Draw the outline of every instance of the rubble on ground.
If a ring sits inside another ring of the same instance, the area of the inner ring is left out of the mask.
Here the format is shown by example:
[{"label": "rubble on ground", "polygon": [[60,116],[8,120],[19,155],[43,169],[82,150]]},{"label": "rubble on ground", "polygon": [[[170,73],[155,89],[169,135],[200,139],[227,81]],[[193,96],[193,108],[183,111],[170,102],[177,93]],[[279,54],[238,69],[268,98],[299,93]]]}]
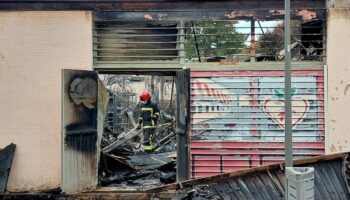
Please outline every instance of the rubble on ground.
[{"label": "rubble on ground", "polygon": [[153,144],[156,148],[150,153],[143,151],[143,130],[136,130],[137,124],[134,120],[138,118],[138,110],[139,105],[129,101],[121,95],[110,93],[110,97],[114,98],[109,103],[113,102],[109,113],[115,114],[116,110],[120,112],[116,119],[123,123],[117,124],[112,124],[106,121],[103,135],[101,143],[101,156],[99,170],[99,185],[106,187],[117,187],[121,189],[127,189],[132,188],[138,190],[142,190],[175,182],[176,178],[176,146],[175,119],[171,114],[161,111],[159,121],[153,137]]},{"label": "rubble on ground", "polygon": [[196,185],[198,186],[194,186],[193,189],[182,191],[178,191],[178,194],[174,196],[173,200],[219,200],[223,199],[209,186],[211,185]]},{"label": "rubble on ground", "polygon": [[130,156],[117,156],[112,154],[101,152],[101,164],[100,169],[99,185],[104,186],[123,188],[134,187],[140,189],[147,189],[152,187],[175,182],[176,172],[176,152],[172,151],[171,152],[157,153],[145,153],[141,151]]},{"label": "rubble on ground", "polygon": [[[104,82],[109,88],[109,104],[106,119],[104,125],[104,131],[101,142],[101,154],[99,168],[99,185],[107,187],[117,187],[121,189],[145,189],[175,182],[176,178],[176,142],[174,108],[174,81],[173,77],[161,81],[162,78],[129,76],[110,75],[105,77]],[[159,105],[161,110],[156,130],[152,140],[155,148],[150,154],[143,151],[143,130],[137,130],[137,122],[140,106],[137,99],[137,94],[131,85],[135,82],[145,81],[145,84],[151,84],[150,88],[157,89],[157,85],[164,88],[158,92],[154,91],[156,97],[156,101]],[[164,99],[165,84],[168,84],[170,97]]]}]

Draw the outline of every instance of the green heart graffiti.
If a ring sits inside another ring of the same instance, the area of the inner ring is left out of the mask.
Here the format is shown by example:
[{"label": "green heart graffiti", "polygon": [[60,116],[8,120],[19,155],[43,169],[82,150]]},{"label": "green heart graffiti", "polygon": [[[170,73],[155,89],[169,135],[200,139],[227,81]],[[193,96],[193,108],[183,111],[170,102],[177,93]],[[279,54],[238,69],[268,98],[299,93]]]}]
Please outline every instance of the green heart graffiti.
[{"label": "green heart graffiti", "polygon": [[[285,95],[283,90],[275,89],[273,89],[273,91],[274,95],[278,98],[284,98]],[[293,87],[291,90],[291,95],[293,96],[297,94],[297,88]]]}]

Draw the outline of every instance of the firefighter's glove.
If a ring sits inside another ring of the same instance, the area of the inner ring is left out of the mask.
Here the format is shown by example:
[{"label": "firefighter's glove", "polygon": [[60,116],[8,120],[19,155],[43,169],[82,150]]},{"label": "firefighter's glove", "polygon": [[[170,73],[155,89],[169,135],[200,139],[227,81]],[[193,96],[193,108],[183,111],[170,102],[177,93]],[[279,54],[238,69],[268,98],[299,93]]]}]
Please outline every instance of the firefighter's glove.
[{"label": "firefighter's glove", "polygon": [[138,130],[142,129],[141,128],[141,124],[137,124],[139,125],[135,128]]}]

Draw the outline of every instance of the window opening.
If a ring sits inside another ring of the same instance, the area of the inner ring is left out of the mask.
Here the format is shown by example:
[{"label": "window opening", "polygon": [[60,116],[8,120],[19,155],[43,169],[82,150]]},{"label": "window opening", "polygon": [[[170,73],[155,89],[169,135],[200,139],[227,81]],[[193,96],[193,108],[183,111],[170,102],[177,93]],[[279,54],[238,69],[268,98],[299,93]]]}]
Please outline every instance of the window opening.
[{"label": "window opening", "polygon": [[[284,61],[284,25],[283,20],[266,21],[252,20],[250,21],[198,21],[185,23],[185,44],[186,62],[192,63],[215,62],[220,62],[223,64],[229,64],[229,62],[252,62],[275,61]],[[324,20],[292,20],[291,25],[291,30],[292,40],[291,44],[293,61],[323,61],[325,56],[324,51],[325,29]]]}]

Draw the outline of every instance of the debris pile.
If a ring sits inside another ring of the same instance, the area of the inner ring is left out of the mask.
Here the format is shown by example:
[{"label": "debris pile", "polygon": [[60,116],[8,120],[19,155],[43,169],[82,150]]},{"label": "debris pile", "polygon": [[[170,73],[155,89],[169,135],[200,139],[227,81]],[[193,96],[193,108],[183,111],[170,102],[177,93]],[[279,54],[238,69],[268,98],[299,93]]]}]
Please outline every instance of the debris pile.
[{"label": "debris pile", "polygon": [[167,153],[149,154],[139,153],[135,155],[129,156],[116,156],[106,153],[102,153],[101,162],[102,174],[99,179],[100,186],[106,186],[122,188],[126,189],[130,187],[141,189],[147,189],[154,186],[159,186],[165,183],[170,183],[175,182],[175,165],[176,152],[165,152]]},{"label": "debris pile", "polygon": [[[117,187],[121,189],[137,189],[142,190],[161,185],[175,182],[176,178],[176,145],[175,122],[173,115],[172,98],[170,100],[169,105],[160,112],[160,116],[156,130],[152,138],[154,149],[151,153],[143,152],[143,129],[137,129],[137,124],[135,120],[138,116],[140,107],[135,96],[138,96],[129,90],[110,90],[109,93],[110,98],[108,111],[104,127],[104,131],[101,143],[101,156],[99,170],[99,185],[107,187]],[[119,88],[126,88],[125,83],[129,83],[126,78],[120,79],[114,78],[112,82],[119,84]],[[169,114],[163,111],[169,111]],[[120,85],[122,82],[125,85]]]},{"label": "debris pile", "polygon": [[134,128],[127,132],[123,132],[112,140],[109,136],[104,137],[105,144],[109,144],[105,146],[101,152],[100,173],[100,177],[99,181],[101,186],[111,186],[121,188],[134,187],[138,187],[141,189],[146,189],[151,186],[161,186],[159,185],[175,182],[176,173],[175,166],[176,168],[175,135],[173,131],[168,135],[169,129],[173,130],[174,124],[174,122],[161,124],[157,129],[154,138],[156,149],[151,153],[142,152],[142,130],[137,130]]},{"label": "debris pile", "polygon": [[221,200],[222,198],[214,191],[210,185],[197,185],[192,187],[194,188],[190,190],[179,191],[177,195],[172,199],[177,200]]}]

